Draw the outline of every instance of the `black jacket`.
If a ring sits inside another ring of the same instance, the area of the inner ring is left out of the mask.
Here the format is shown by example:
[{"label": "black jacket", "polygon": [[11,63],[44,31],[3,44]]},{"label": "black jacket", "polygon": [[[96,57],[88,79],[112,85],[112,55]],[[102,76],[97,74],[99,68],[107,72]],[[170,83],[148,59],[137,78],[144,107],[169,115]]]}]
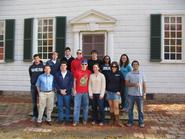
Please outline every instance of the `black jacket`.
[{"label": "black jacket", "polygon": [[72,62],[75,58],[71,56],[68,60],[66,57],[61,58],[60,62],[65,61],[67,62],[67,71],[68,69],[71,73],[71,64]]},{"label": "black jacket", "polygon": [[35,85],[39,75],[42,75],[40,74],[44,73],[44,66],[42,60],[39,65],[36,65],[34,62],[29,68],[29,72],[31,85]]},{"label": "black jacket", "polygon": [[97,63],[98,63],[100,68],[101,68],[102,62],[100,59],[94,60],[90,59],[89,61],[88,59],[88,68],[93,74],[93,65]]},{"label": "black jacket", "polygon": [[107,78],[107,82],[106,89],[108,91],[114,92],[118,92],[119,90],[120,94],[122,90],[125,85],[123,84],[125,84],[124,81],[124,77],[120,71],[118,71],[115,73],[114,74],[111,70],[108,74]]}]

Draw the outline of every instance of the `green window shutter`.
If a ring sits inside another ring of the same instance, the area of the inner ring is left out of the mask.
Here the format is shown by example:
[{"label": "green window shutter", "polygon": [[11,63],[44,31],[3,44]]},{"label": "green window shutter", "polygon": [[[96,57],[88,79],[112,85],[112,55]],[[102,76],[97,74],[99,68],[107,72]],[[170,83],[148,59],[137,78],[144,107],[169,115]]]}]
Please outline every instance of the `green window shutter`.
[{"label": "green window shutter", "polygon": [[150,61],[153,62],[160,62],[161,60],[161,15],[159,14],[152,14],[151,17],[151,25],[150,32],[151,30],[150,35],[151,35],[150,38],[151,36],[150,41]]},{"label": "green window shutter", "polygon": [[25,19],[24,22],[24,51],[23,58],[25,62],[29,62],[32,61],[32,50],[33,34],[33,18],[28,18],[30,19]]},{"label": "green window shutter", "polygon": [[56,17],[56,50],[58,53],[59,54],[59,58],[62,58],[60,57],[64,56],[64,50],[66,43],[66,17]]},{"label": "green window shutter", "polygon": [[15,28],[15,20],[13,19],[8,19],[4,22],[6,22],[5,37],[5,60],[6,62],[10,62],[14,61],[14,44]]}]

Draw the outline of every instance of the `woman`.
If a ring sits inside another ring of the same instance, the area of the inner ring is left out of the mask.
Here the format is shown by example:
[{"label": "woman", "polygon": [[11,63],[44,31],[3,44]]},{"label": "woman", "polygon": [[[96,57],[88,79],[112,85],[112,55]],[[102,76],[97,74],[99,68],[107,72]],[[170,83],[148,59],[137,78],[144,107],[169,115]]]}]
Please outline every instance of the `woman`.
[{"label": "woman", "polygon": [[[111,64],[111,60],[109,56],[107,55],[103,57],[103,63],[101,67],[101,71],[104,75],[106,80],[106,85],[107,83],[107,78],[109,71],[110,73],[111,67],[110,68]],[[106,99],[106,94],[105,92],[104,101],[104,105],[105,111],[109,111],[108,110],[109,105],[107,100]]]},{"label": "woman", "polygon": [[[120,58],[120,64],[119,62],[120,66],[120,70],[122,74],[124,77],[125,79],[126,77],[126,76],[131,70],[132,72],[132,67],[130,63],[129,62],[129,58],[126,54],[122,54]],[[122,97],[121,95],[122,101],[121,106],[123,111],[128,111],[128,89],[126,86],[122,91]]]},{"label": "woman", "polygon": [[119,70],[119,66],[117,62],[115,62],[115,61],[111,63],[111,70],[108,75],[107,78],[107,84],[106,88],[107,92],[107,99],[110,107],[110,111],[111,121],[117,126],[121,127],[123,126],[120,121],[119,118],[119,106],[121,94],[122,87],[124,87],[124,78],[122,74]]},{"label": "woman", "polygon": [[90,75],[89,84],[89,96],[92,101],[92,105],[93,115],[92,119],[93,119],[92,123],[93,125],[99,122],[99,125],[102,126],[104,125],[104,119],[105,115],[104,110],[104,99],[105,89],[105,85],[106,83],[105,78],[103,74],[99,72],[100,68],[99,69],[99,64],[94,64],[93,67],[93,72],[95,72]]}]

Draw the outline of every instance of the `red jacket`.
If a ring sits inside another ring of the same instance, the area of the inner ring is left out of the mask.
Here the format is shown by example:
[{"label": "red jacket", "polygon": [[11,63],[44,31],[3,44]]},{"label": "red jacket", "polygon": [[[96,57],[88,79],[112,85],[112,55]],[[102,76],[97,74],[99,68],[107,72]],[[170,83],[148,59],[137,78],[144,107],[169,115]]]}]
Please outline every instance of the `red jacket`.
[{"label": "red jacket", "polygon": [[76,57],[76,59],[72,61],[71,66],[71,71],[74,76],[74,74],[75,72],[81,69],[81,62],[83,59],[84,58],[78,59]]}]

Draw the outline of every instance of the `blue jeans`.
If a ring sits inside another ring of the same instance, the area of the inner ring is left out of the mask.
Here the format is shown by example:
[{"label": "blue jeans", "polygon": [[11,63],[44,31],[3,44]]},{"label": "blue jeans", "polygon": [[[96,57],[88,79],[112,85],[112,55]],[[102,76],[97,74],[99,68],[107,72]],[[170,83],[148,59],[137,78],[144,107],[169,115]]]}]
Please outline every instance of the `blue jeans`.
[{"label": "blue jeans", "polygon": [[122,95],[121,94],[122,100],[122,108],[128,109],[128,87],[124,87]]},{"label": "blue jeans", "polygon": [[133,124],[133,111],[135,101],[137,105],[138,115],[138,121],[139,125],[143,124],[144,123],[144,119],[143,104],[143,97],[141,96],[132,96],[128,95],[128,100],[129,106],[128,115],[129,119],[128,122],[129,124]]},{"label": "blue jeans", "polygon": [[32,107],[33,117],[38,117],[38,113],[37,102],[37,90],[35,85],[31,85],[31,89],[32,103]]},{"label": "blue jeans", "polygon": [[93,121],[98,122],[104,123],[105,112],[104,111],[104,97],[103,99],[99,99],[100,94],[93,94],[92,106],[93,114]]},{"label": "blue jeans", "polygon": [[79,123],[80,109],[82,105],[83,111],[83,121],[87,121],[88,119],[88,112],[89,102],[89,98],[88,93],[79,93],[79,92],[75,95],[74,100],[74,122]]},{"label": "blue jeans", "polygon": [[[58,93],[57,94],[58,111],[58,120],[60,121],[64,121],[64,117],[65,117],[65,121],[68,122],[70,122],[70,110],[71,100],[72,96],[69,94],[70,95],[66,95],[64,96]],[[65,107],[65,115],[64,112],[64,105]]]}]

